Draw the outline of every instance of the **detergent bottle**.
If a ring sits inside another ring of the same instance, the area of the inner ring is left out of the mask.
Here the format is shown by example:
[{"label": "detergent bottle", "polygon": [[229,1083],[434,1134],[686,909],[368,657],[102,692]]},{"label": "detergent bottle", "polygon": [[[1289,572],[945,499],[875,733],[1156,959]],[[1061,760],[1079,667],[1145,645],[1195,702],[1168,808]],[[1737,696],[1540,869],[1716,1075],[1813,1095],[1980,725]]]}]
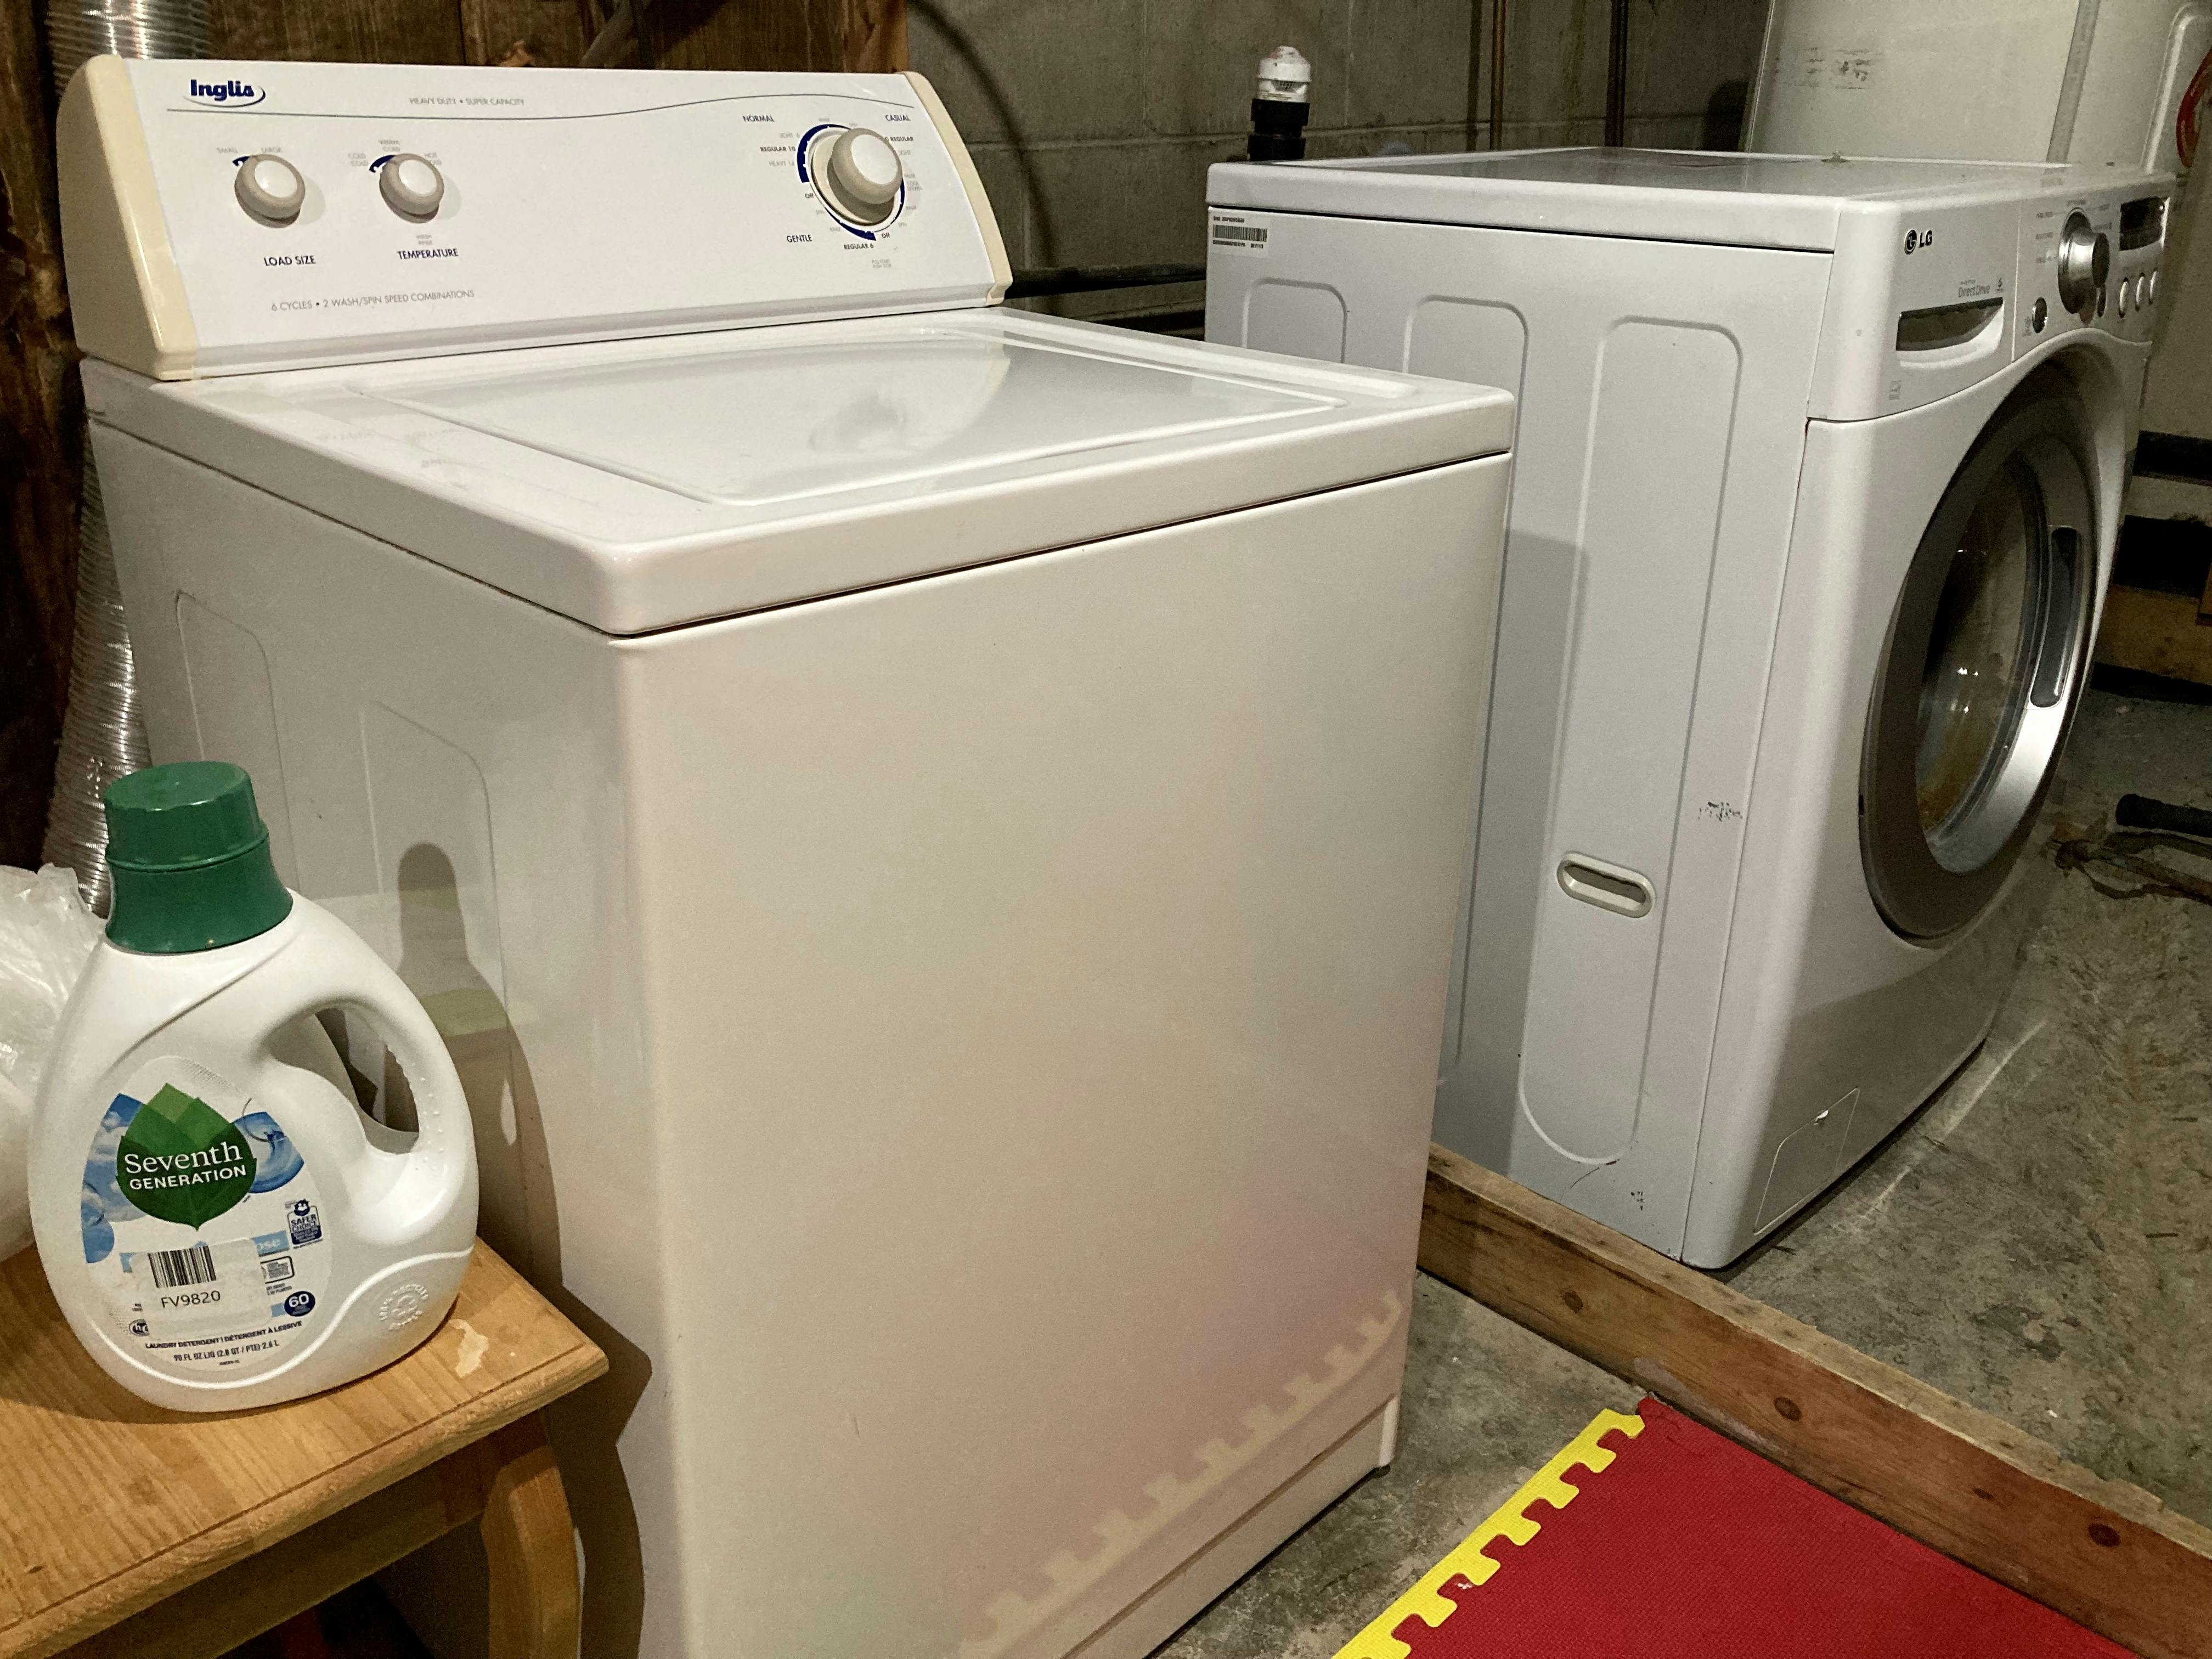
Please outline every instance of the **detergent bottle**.
[{"label": "detergent bottle", "polygon": [[[224,762],[194,762],[153,767],[117,780],[105,793],[113,895],[111,918],[64,1014],[33,1113],[29,1182],[33,1231],[45,1273],[76,1336],[116,1382],[154,1404],[191,1412],[264,1406],[335,1387],[398,1358],[433,1331],[453,1300],[473,1243],[478,1187],[468,1104],[434,1024],[395,974],[346,926],[277,880],[247,774]],[[412,1089],[417,1128],[404,1134],[362,1113],[316,1012],[337,1008],[376,1027]]]}]

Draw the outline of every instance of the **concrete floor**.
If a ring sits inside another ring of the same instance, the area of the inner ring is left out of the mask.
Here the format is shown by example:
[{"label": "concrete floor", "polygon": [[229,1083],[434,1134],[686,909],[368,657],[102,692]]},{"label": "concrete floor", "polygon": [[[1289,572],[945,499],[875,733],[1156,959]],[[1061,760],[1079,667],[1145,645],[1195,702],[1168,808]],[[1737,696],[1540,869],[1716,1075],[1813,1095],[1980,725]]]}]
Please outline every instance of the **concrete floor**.
[{"label": "concrete floor", "polygon": [[1639,1390],[1557,1347],[1425,1274],[1416,1284],[1398,1454],[1392,1468],[1369,1478],[1263,1563],[1159,1652],[1159,1659],[1327,1659],[1469,1532],[1603,1409],[1632,1410]]},{"label": "concrete floor", "polygon": [[[2178,1510],[2212,1524],[2212,906],[2178,897],[2106,897],[2083,871],[2051,872],[2041,919],[2026,942],[2019,977],[1983,1049],[1923,1111],[1814,1208],[1725,1276],[1741,1290],[2041,1437],[2077,1463],[2142,1485]],[[2117,797],[2130,791],[2212,808],[2212,708],[2091,693],[2070,743],[2059,811],[2075,827],[2101,836]]]}]

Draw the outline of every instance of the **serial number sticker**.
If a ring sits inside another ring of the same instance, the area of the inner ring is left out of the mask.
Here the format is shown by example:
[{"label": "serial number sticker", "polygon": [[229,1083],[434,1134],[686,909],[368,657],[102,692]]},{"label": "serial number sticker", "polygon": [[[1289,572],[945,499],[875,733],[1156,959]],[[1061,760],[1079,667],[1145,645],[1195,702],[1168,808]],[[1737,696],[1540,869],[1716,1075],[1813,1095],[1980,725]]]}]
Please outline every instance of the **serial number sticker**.
[{"label": "serial number sticker", "polygon": [[1236,220],[1216,218],[1211,222],[1211,245],[1214,249],[1229,252],[1264,255],[1267,251],[1269,232],[1267,227],[1248,224]]}]

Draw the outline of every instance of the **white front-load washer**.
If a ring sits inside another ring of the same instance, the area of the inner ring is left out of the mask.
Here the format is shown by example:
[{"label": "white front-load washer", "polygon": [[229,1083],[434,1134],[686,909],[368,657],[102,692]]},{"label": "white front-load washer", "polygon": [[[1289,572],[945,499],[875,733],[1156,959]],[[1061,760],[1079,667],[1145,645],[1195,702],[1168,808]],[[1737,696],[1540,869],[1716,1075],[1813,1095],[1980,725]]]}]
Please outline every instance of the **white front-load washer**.
[{"label": "white front-load washer", "polygon": [[1721,1265],[1826,1187],[1933,1092],[1983,1038],[2013,966],[2016,908],[1998,903],[2030,836],[2081,684],[2110,560],[2154,304],[2169,180],[2104,169],[1578,149],[1212,169],[1208,337],[1304,356],[1493,382],[1519,394],[1514,490],[1480,836],[1438,1102],[1439,1140],[1674,1255]]},{"label": "white front-load washer", "polygon": [[[88,398],[155,757],[230,757],[252,771],[280,872],[359,927],[426,1001],[469,1084],[483,1174],[483,1231],[608,1350],[613,1373],[556,1411],[554,1436],[583,1540],[586,1654],[854,1659],[1098,1659],[1144,1653],[1392,1449],[1455,902],[1470,841],[1509,470],[1508,396],[1006,313],[1005,256],[964,149],[918,78],[101,61],[83,70],[61,111],[63,215]],[[352,1032],[348,1060],[374,1084],[384,1070]]]}]

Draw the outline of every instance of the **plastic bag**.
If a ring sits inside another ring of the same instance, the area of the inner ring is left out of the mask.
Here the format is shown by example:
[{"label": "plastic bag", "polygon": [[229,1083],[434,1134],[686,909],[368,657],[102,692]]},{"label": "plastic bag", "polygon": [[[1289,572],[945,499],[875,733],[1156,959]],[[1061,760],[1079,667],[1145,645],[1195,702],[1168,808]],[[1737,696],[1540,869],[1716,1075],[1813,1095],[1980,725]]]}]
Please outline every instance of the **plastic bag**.
[{"label": "plastic bag", "polygon": [[63,1011],[100,933],[101,921],[85,906],[73,871],[49,865],[37,872],[0,866],[0,1260],[11,1255],[31,1241],[27,1188],[29,1115]]}]

